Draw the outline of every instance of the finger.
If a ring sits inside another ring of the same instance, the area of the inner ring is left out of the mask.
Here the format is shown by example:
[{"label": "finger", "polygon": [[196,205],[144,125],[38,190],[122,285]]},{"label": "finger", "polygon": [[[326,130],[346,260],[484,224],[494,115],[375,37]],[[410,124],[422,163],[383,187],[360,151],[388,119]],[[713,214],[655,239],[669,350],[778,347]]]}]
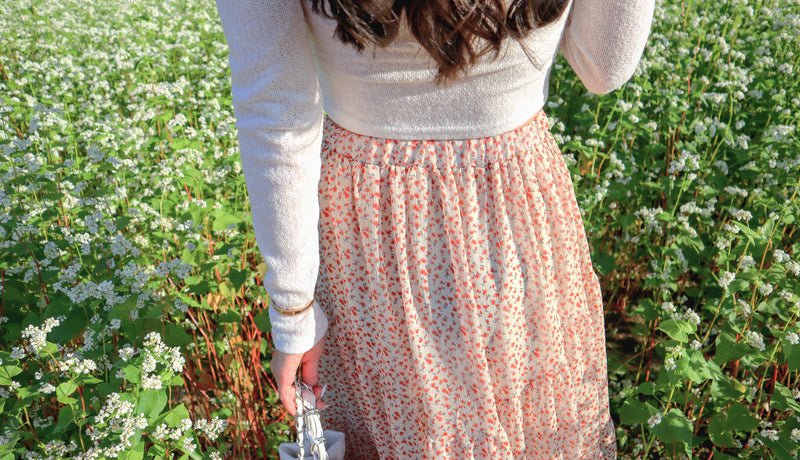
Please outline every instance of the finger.
[{"label": "finger", "polygon": [[279,398],[285,409],[290,415],[295,416],[296,412],[295,401],[295,397],[296,393],[292,382],[282,378],[281,381],[277,381],[276,384]]},{"label": "finger", "polygon": [[295,402],[294,375],[296,370],[292,368],[292,365],[284,354],[277,352],[273,356],[270,364],[272,372],[275,378],[278,395],[284,407],[290,415],[295,416],[296,412]]},{"label": "finger", "polygon": [[322,386],[318,386],[314,388],[314,393],[316,397],[316,406],[318,410],[324,410],[328,405],[324,402],[323,397],[327,387],[327,384]]},{"label": "finger", "polygon": [[278,389],[280,399],[283,405],[287,412],[292,416],[296,416],[295,393],[294,387],[292,385],[289,389],[283,388]]},{"label": "finger", "polygon": [[315,389],[319,386],[319,360],[313,359],[303,363],[301,372],[302,380],[310,386]]},{"label": "finger", "polygon": [[290,364],[284,354],[278,352],[274,353],[270,363],[272,373],[275,378],[278,388],[285,388],[293,384],[294,380],[293,370],[290,368]]}]

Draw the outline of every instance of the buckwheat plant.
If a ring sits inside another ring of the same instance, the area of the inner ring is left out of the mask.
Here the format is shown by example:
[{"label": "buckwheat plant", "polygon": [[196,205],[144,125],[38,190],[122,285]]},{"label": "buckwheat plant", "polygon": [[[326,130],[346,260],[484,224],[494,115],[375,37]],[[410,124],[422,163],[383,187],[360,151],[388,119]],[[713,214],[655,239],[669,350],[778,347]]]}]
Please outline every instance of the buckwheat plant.
[{"label": "buckwheat plant", "polygon": [[800,144],[796,129],[800,115],[800,85],[794,75],[800,46],[800,18],[797,2],[726,0],[714,3],[657,1],[654,26],[642,60],[633,79],[620,90],[601,97],[587,95],[561,60],[551,76],[556,96],[550,110],[554,134],[562,143],[571,168],[606,302],[611,403],[622,458],[797,458],[800,427],[800,326],[800,237],[797,223],[800,216]]},{"label": "buckwheat plant", "polygon": [[[261,336],[247,337],[236,325],[247,308],[231,303],[238,289],[254,284],[245,255],[249,249],[241,210],[245,208],[234,143],[233,116],[229,106],[225,48],[220,27],[206,12],[214,10],[212,2],[196,6],[189,17],[179,3],[110,2],[106,3],[20,1],[0,4],[0,459],[219,458],[234,443],[222,442],[224,432],[241,433],[241,413],[256,407],[242,404],[239,394],[227,408],[216,394],[236,386],[253,394],[253,388],[233,381],[208,384],[206,377],[214,366],[245,372],[235,359],[254,348],[258,368]],[[214,293],[213,307],[201,296]],[[237,337],[240,348],[234,352],[231,340]],[[264,423],[253,429],[269,433]]]}]

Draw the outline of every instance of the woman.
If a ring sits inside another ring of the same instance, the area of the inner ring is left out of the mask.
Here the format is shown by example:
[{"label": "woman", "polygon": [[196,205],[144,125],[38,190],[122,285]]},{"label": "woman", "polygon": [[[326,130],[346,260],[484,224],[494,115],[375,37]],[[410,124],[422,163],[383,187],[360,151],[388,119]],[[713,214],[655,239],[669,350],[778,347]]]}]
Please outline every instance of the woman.
[{"label": "woman", "polygon": [[634,72],[649,33],[655,0],[383,0],[218,0],[218,8],[229,45],[233,96],[242,158],[258,245],[269,269],[264,281],[271,300],[270,313],[275,350],[272,366],[282,404],[294,414],[292,381],[301,363],[303,380],[320,390],[320,381],[328,384],[326,426],[346,432],[349,459],[615,458],[614,426],[609,414],[602,302],[569,174],[543,114],[552,62],[560,49],[589,91],[600,94],[619,88]]}]

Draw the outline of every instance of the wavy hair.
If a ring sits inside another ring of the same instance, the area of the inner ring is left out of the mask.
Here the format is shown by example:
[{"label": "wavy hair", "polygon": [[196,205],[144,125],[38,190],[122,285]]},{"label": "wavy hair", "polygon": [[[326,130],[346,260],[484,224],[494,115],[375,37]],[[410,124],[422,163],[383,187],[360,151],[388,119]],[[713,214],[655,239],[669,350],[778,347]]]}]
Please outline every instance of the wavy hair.
[{"label": "wavy hair", "polygon": [[409,27],[416,39],[438,65],[437,81],[446,82],[465,72],[480,56],[493,52],[496,57],[499,53],[502,41],[509,37],[518,39],[526,36],[533,30],[549,23],[561,16],[569,0],[510,0],[510,5],[505,6],[506,0],[312,0],[312,8],[316,13],[337,21],[335,36],[343,42],[354,46],[360,51],[371,45],[384,47],[391,43],[397,35],[404,11]]}]

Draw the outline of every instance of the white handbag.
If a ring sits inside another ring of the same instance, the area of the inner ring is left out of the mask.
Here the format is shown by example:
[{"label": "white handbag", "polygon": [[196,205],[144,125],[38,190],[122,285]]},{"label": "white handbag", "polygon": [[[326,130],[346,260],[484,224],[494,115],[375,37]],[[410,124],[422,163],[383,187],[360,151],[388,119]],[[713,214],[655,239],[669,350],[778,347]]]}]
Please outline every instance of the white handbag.
[{"label": "white handbag", "polygon": [[319,411],[316,407],[316,397],[311,387],[297,378],[295,382],[297,415],[296,416],[297,443],[284,443],[279,446],[280,460],[344,460],[345,446],[344,433],[333,430],[322,430]]}]

